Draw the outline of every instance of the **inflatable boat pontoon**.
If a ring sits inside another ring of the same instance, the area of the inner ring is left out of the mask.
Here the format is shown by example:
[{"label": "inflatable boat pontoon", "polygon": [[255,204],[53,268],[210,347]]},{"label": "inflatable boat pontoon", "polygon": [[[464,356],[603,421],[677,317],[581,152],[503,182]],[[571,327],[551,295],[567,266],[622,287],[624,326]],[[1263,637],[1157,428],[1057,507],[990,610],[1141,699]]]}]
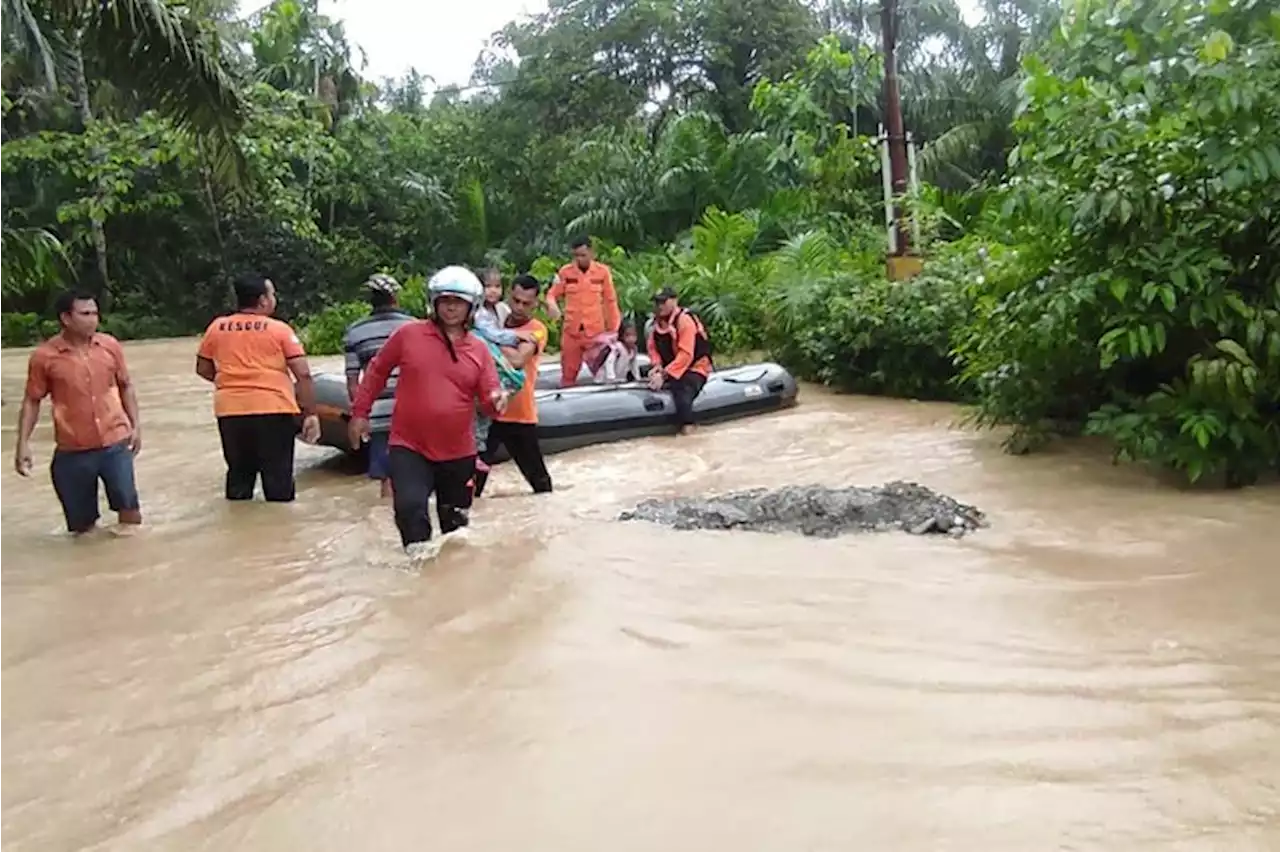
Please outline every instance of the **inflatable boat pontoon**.
[{"label": "inflatable boat pontoon", "polygon": [[[642,383],[611,385],[582,384],[572,388],[558,389],[559,364],[548,364],[540,369],[536,394],[539,419],[539,437],[545,455],[592,445],[654,435],[673,434],[678,430],[672,396],[666,392],[652,392]],[[798,393],[797,383],[788,371],[775,363],[762,363],[714,371],[693,406],[700,424],[736,419],[795,405]],[[344,375],[321,373],[315,376],[317,407],[322,427],[321,444],[351,452],[346,433],[350,407]]]}]

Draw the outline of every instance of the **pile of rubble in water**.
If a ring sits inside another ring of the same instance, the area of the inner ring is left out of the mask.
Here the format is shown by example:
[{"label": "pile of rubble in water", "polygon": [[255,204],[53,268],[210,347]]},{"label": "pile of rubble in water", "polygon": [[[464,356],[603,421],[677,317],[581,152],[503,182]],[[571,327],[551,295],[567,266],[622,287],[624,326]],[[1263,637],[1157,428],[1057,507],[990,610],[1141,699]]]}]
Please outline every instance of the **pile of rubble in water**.
[{"label": "pile of rubble in water", "polygon": [[826,488],[821,486],[790,486],[778,489],[754,489],[715,496],[646,501],[619,516],[619,520],[643,520],[667,525],[682,530],[744,530],[768,532],[798,532],[804,535],[828,538],[851,532],[901,530],[915,535],[944,534],[956,537],[988,525],[981,511],[916,483],[897,481],[877,487]]}]

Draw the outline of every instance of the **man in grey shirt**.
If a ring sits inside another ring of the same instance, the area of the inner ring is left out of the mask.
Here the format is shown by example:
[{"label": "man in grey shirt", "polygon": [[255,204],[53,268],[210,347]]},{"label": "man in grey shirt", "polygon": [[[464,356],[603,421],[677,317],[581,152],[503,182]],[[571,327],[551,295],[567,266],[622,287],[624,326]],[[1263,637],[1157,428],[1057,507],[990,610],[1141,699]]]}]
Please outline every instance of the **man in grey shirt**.
[{"label": "man in grey shirt", "polygon": [[[345,332],[345,371],[349,397],[354,400],[362,373],[395,331],[406,324],[414,322],[415,318],[399,308],[397,298],[401,285],[390,275],[378,273],[370,277],[364,284],[372,309],[370,315],[351,324]],[[379,481],[381,496],[385,499],[391,496],[391,485],[388,468],[388,443],[398,370],[393,370],[385,388],[374,403],[370,419],[369,457],[368,476]]]}]

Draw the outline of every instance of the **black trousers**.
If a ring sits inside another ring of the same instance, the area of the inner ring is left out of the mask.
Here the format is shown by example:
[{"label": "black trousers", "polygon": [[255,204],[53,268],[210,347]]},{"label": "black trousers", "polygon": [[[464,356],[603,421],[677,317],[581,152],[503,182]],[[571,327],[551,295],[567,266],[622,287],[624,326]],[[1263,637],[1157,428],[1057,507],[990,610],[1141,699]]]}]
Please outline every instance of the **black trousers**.
[{"label": "black trousers", "polygon": [[[547,493],[553,490],[552,480],[547,470],[537,434],[537,424],[515,423],[494,420],[490,429],[485,452],[481,458],[488,464],[492,464],[500,446],[505,446],[509,455],[535,493]],[[488,477],[486,472],[477,472],[475,482],[475,496],[480,496]]]},{"label": "black trousers", "polygon": [[432,536],[432,528],[428,513],[430,495],[435,492],[441,534],[446,534],[468,524],[467,510],[471,504],[471,481],[475,471],[475,455],[442,462],[432,461],[412,450],[399,446],[390,446],[388,456],[388,467],[394,495],[394,515],[403,545],[430,540]]},{"label": "black trousers", "polygon": [[289,502],[295,499],[294,461],[295,439],[299,431],[296,416],[289,414],[255,414],[217,417],[224,459],[227,466],[225,494],[227,500],[252,500],[256,481],[260,475],[265,500],[275,502]]},{"label": "black trousers", "polygon": [[672,379],[668,378],[664,380],[663,389],[671,392],[677,413],[677,420],[680,426],[692,425],[694,421],[693,403],[701,392],[706,382],[706,377],[690,370],[685,372],[679,379]]}]

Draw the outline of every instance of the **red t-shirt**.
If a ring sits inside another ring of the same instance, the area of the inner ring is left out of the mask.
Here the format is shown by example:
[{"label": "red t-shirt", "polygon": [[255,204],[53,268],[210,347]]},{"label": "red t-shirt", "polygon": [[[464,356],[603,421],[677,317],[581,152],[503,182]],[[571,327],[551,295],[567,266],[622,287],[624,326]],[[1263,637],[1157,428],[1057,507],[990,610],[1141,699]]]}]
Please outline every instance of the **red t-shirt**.
[{"label": "red t-shirt", "polygon": [[482,340],[469,333],[452,342],[457,361],[451,357],[444,335],[433,321],[414,321],[396,330],[369,364],[352,405],[352,417],[368,419],[373,403],[384,387],[391,371],[399,367],[389,445],[408,448],[433,461],[448,461],[475,455],[474,420],[477,399],[490,417],[497,414],[489,395],[500,388],[494,360]]}]

